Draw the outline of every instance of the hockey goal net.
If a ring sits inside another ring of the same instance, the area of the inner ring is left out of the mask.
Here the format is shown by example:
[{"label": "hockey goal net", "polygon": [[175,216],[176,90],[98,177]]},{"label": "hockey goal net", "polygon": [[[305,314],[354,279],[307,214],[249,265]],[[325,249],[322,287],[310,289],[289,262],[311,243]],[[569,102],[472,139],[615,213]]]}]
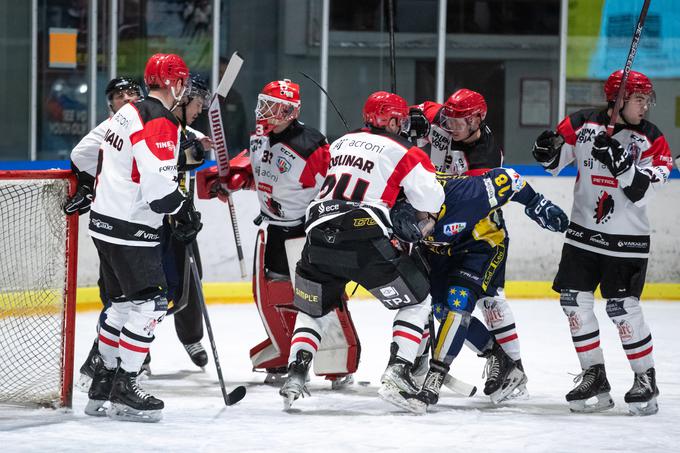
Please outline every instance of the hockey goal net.
[{"label": "hockey goal net", "polygon": [[75,179],[70,171],[51,170],[47,171],[0,171],[0,403],[9,403],[58,407],[71,405],[75,311],[76,269],[78,216],[67,217],[62,211],[62,204],[75,189]]}]

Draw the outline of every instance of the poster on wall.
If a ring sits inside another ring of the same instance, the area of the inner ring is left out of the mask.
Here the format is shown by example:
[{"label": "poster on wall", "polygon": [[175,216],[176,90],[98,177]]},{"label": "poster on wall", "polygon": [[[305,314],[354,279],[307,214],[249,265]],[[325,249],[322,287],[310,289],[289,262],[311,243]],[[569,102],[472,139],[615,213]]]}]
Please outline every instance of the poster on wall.
[{"label": "poster on wall", "polygon": [[[570,0],[567,55],[567,79],[606,79],[614,70],[623,68],[630,47],[633,34],[644,0]],[[633,69],[641,71],[654,79],[680,77],[680,0],[653,0],[650,5]]]}]

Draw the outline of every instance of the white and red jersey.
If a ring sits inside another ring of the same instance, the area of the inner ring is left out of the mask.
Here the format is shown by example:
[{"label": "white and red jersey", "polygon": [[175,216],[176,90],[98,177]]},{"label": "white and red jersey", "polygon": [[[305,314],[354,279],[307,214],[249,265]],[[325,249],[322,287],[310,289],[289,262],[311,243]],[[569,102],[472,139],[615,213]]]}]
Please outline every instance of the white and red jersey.
[{"label": "white and red jersey", "polygon": [[106,132],[110,126],[110,118],[107,118],[94,128],[84,137],[80,141],[73,149],[70,155],[70,159],[79,171],[85,172],[94,177],[96,174],[100,146],[104,138]]},{"label": "white and red jersey", "polygon": [[96,180],[94,200],[91,207],[89,231],[91,236],[110,243],[135,246],[154,246],[160,243],[159,229],[165,214],[172,214],[178,211],[186,198],[178,187],[177,160],[180,134],[179,124],[176,118],[157,98],[149,97],[142,101],[124,106],[109,120],[109,125],[100,144],[99,165]]},{"label": "white and red jersey", "polygon": [[443,189],[436,179],[435,170],[428,156],[419,148],[412,145],[408,140],[380,129],[361,129],[345,135],[332,143],[330,149],[330,166],[325,180],[318,195],[309,206],[308,210],[306,230],[344,214],[347,210],[335,208],[336,205],[323,205],[325,201],[336,200],[348,201],[348,209],[363,208],[381,227],[386,236],[391,225],[387,224],[390,211],[402,189],[410,204],[417,210],[425,212],[438,212],[444,200]]},{"label": "white and red jersey", "polygon": [[256,189],[260,203],[261,213],[269,224],[284,226],[295,226],[303,223],[306,209],[312,199],[316,196],[327,173],[330,156],[325,136],[318,131],[295,120],[291,125],[279,134],[260,135],[252,134],[250,138],[250,157]]},{"label": "white and red jersey", "polygon": [[429,134],[423,141],[419,140],[418,144],[423,147],[428,143],[430,148],[430,158],[437,171],[448,174],[459,175],[465,174],[472,175],[482,174],[490,169],[503,166],[504,153],[501,147],[497,144],[489,127],[484,122],[480,126],[481,134],[479,139],[472,143],[467,143],[454,141],[450,132],[442,127],[440,121],[440,112],[444,105],[431,101],[427,101],[421,104],[413,106],[421,110],[431,125]]},{"label": "white and red jersey", "polygon": [[630,170],[615,178],[606,166],[593,158],[591,154],[594,139],[600,132],[605,131],[610,118],[604,110],[587,109],[576,112],[568,116],[558,125],[557,132],[565,139],[558,160],[546,165],[548,171],[555,175],[568,164],[575,162],[578,169],[574,190],[574,202],[571,215],[571,224],[566,233],[566,242],[579,248],[611,256],[644,258],[648,256],[650,240],[650,226],[645,207],[655,193],[666,183],[672,166],[672,158],[667,140],[655,125],[645,120],[636,126],[617,124],[613,136],[634,158],[634,164]]}]

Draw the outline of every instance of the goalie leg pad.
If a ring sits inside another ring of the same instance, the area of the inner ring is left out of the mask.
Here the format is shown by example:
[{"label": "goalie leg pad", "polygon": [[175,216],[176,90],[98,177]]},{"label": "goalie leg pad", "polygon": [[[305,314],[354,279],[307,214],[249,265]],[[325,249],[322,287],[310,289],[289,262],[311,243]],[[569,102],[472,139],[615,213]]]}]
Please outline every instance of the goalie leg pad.
[{"label": "goalie leg pad", "polygon": [[654,366],[653,354],[652,353],[653,347],[652,336],[649,327],[645,321],[639,301],[638,297],[627,297],[620,299],[609,299],[606,306],[607,314],[617,328],[622,345],[632,369],[636,373],[643,373]]},{"label": "goalie leg pad", "polygon": [[600,335],[598,322],[593,311],[594,303],[594,296],[592,292],[563,289],[560,294],[560,303],[568,320],[572,338],[582,369],[587,369],[594,365],[604,364],[604,359],[600,343]]}]

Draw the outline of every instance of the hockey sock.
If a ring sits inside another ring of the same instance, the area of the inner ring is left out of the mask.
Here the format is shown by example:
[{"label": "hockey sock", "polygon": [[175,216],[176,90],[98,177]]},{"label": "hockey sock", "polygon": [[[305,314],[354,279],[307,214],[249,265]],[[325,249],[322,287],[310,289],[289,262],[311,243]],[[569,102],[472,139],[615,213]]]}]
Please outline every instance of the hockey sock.
[{"label": "hockey sock", "polygon": [[465,340],[465,344],[476,353],[479,355],[491,349],[493,345],[493,338],[491,334],[480,320],[473,316],[470,320]]},{"label": "hockey sock", "polygon": [[598,322],[593,311],[594,303],[594,296],[592,292],[587,292],[571,290],[562,290],[560,296],[560,303],[564,312],[568,319],[572,338],[580,363],[582,369],[586,369],[594,365],[604,363],[604,359],[600,343],[600,335]]},{"label": "hockey sock", "polygon": [[296,320],[295,327],[292,338],[288,362],[289,364],[295,361],[297,356],[297,352],[301,350],[309,351],[314,356],[318,350],[321,343],[325,324],[329,324],[329,320],[323,320],[326,316],[319,318],[314,318],[302,312],[298,312]]},{"label": "hockey sock", "polygon": [[163,296],[156,296],[155,298],[141,301],[133,301],[132,306],[127,320],[121,330],[119,351],[121,360],[121,367],[125,372],[135,373],[139,372],[146,357],[149,352],[150,345],[154,338],[154,330],[158,323],[162,321],[167,311],[167,299]]},{"label": "hockey sock", "polygon": [[99,351],[102,357],[105,367],[109,369],[114,369],[118,367],[119,349],[119,341],[120,331],[127,319],[132,306],[132,302],[117,302],[110,305],[106,312],[106,316],[99,329],[98,344]]},{"label": "hockey sock", "polygon": [[[441,324],[437,336],[434,354],[435,359],[450,365],[460,352],[465,341],[470,323],[471,315],[467,310],[463,312],[450,310]],[[480,322],[481,327],[485,327]]]},{"label": "hockey sock", "polygon": [[520,350],[520,345],[516,329],[514,316],[509,304],[507,302],[503,289],[498,289],[496,296],[482,299],[482,310],[486,325],[491,333],[506,353],[515,361],[521,359]]},{"label": "hockey sock", "polygon": [[641,307],[638,298],[632,297],[628,297],[621,299],[609,299],[606,306],[607,314],[617,328],[622,345],[632,369],[636,373],[642,373],[654,366],[653,353],[652,355],[653,345],[650,330],[644,319]]},{"label": "hockey sock", "polygon": [[426,328],[428,318],[431,308],[429,295],[424,301],[419,304],[400,308],[394,318],[392,330],[392,342],[397,344],[398,347],[397,356],[413,364],[418,354],[423,338],[423,334]]}]

